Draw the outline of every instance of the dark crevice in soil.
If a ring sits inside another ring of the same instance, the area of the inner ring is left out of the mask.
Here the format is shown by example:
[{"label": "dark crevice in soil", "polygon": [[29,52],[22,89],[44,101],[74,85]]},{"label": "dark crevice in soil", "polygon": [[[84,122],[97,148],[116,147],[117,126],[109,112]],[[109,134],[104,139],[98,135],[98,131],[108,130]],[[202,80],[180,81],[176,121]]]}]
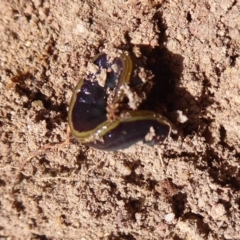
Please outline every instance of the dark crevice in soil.
[{"label": "dark crevice in soil", "polygon": [[182,192],[178,193],[172,197],[172,203],[173,211],[176,217],[176,218],[180,218],[183,214],[185,209],[185,205],[187,202],[187,194],[185,193],[180,193]]},{"label": "dark crevice in soil", "polygon": [[175,235],[174,237],[173,235],[173,240],[185,240],[185,239],[178,237],[180,236]]},{"label": "dark crevice in soil", "polygon": [[187,13],[187,17],[186,17],[188,22],[190,23],[192,21],[192,17],[190,12]]},{"label": "dark crevice in soil", "polygon": [[194,226],[196,226],[200,233],[201,233],[206,239],[209,234],[211,230],[208,224],[204,222],[204,218],[199,214],[195,214],[195,213],[188,212],[187,214],[186,212],[182,218],[182,221],[186,222],[191,225]]},{"label": "dark crevice in soil", "polygon": [[214,150],[209,148],[206,152],[205,155],[204,160],[207,162],[208,166],[208,170],[209,174],[216,183],[223,187],[228,185],[232,185],[230,186],[237,191],[239,191],[240,190],[239,171],[238,167],[236,166],[231,166],[226,160],[221,158]]},{"label": "dark crevice in soil", "polygon": [[113,233],[108,236],[108,240],[137,240],[132,234],[118,233],[117,234]]},{"label": "dark crevice in soil", "polygon": [[236,59],[240,56],[237,54],[230,56],[230,65],[231,67],[235,67],[236,63]]},{"label": "dark crevice in soil", "polygon": [[22,202],[15,200],[13,204],[13,206],[17,211],[18,212],[24,211],[25,209],[25,207]]},{"label": "dark crevice in soil", "polygon": [[48,237],[45,235],[32,234],[31,239],[34,240],[48,240]]}]

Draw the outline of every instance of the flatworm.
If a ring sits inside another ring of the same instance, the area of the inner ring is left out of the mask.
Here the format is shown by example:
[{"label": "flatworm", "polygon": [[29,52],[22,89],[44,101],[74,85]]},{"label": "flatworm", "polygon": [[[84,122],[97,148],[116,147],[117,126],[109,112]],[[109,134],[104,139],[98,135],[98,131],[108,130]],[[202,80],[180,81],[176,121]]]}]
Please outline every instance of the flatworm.
[{"label": "flatworm", "polygon": [[[166,139],[172,131],[172,125],[170,121],[159,113],[143,109],[138,109],[137,105],[135,110],[129,107],[129,99],[124,89],[127,87],[132,89],[136,92],[141,93],[144,83],[140,78],[138,73],[141,66],[136,58],[129,54],[123,53],[118,57],[111,59],[104,53],[99,53],[92,61],[98,68],[97,72],[88,74],[85,79],[81,79],[75,88],[73,92],[72,98],[70,103],[68,117],[70,129],[77,140],[83,144],[100,150],[113,151],[126,148],[139,141],[149,144],[156,144]],[[106,73],[106,80],[104,86],[101,86],[97,80],[104,70]]]}]

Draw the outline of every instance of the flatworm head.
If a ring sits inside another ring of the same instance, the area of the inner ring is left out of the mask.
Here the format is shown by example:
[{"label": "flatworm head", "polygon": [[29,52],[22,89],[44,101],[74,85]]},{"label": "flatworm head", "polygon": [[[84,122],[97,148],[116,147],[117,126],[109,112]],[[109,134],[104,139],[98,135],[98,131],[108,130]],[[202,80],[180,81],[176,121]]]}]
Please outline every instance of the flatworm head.
[{"label": "flatworm head", "polygon": [[[85,79],[80,80],[73,92],[72,98],[70,103],[68,116],[70,129],[77,140],[84,144],[101,150],[112,151],[126,148],[139,141],[149,144],[156,144],[166,139],[171,132],[172,126],[169,120],[158,113],[152,111],[135,108],[131,109],[128,104],[129,100],[124,89],[129,88],[140,88],[143,84],[141,80],[136,73],[137,68],[139,71],[140,66],[134,57],[127,54],[122,54],[118,57],[111,59],[104,53],[100,53],[93,59],[93,63],[98,67],[97,72],[88,74]],[[97,80],[104,70],[106,77],[104,85],[100,84]],[[109,114],[109,109],[115,109],[114,113]],[[109,118],[110,115],[114,117]]]}]

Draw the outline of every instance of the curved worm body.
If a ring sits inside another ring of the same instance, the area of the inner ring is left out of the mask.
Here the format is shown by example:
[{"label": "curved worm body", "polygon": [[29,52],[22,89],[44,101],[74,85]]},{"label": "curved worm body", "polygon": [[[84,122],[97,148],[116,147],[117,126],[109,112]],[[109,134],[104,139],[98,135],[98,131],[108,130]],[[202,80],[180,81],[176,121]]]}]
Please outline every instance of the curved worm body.
[{"label": "curved worm body", "polygon": [[[155,144],[167,138],[171,132],[172,126],[169,120],[158,113],[147,110],[131,109],[128,105],[129,100],[124,89],[129,88],[139,88],[143,82],[134,72],[139,66],[134,58],[127,54],[122,54],[111,61],[105,53],[99,53],[92,61],[98,68],[97,72],[88,74],[86,78],[79,81],[73,92],[72,98],[70,103],[68,117],[70,129],[77,140],[84,144],[101,150],[112,151],[126,148],[139,141],[149,144]],[[104,70],[106,74],[106,78],[103,87],[97,80]]]}]

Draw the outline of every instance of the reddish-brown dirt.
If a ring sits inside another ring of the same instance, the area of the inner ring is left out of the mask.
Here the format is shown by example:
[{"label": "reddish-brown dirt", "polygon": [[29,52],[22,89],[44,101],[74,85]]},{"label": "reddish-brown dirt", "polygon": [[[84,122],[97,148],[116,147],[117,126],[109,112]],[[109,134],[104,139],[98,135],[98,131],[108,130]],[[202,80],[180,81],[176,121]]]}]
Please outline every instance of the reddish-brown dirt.
[{"label": "reddish-brown dirt", "polygon": [[[0,0],[0,154],[0,239],[7,239],[154,239],[193,240],[240,239],[240,92],[240,2],[235,0],[208,0],[204,1],[190,0],[181,1],[147,0],[84,0],[80,1]],[[88,63],[95,54],[104,51],[109,52],[119,49],[131,51],[135,46],[143,53],[150,66],[155,66],[160,103],[178,129],[179,135],[153,147],[137,144],[123,151],[113,152],[104,152],[81,145],[71,137],[69,144],[62,144],[67,138],[67,111],[74,86],[86,74]],[[189,120],[180,124],[172,112],[181,111]]]}]

